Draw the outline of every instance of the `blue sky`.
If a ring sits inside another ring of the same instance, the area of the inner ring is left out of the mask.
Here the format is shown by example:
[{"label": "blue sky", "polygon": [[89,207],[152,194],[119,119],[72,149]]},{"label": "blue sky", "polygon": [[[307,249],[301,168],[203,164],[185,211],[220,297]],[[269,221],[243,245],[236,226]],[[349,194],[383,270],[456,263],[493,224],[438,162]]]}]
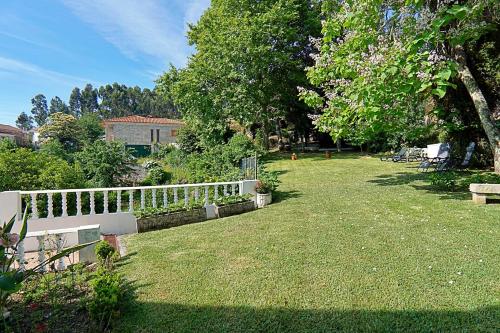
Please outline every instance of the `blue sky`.
[{"label": "blue sky", "polygon": [[210,0],[0,0],[0,123],[13,125],[20,111],[30,112],[31,106],[31,97],[42,92],[49,100],[54,96],[59,96],[66,102],[73,87],[83,87],[87,82],[96,86],[116,82],[127,85],[153,88],[156,77],[168,68],[169,63],[183,67],[193,50],[187,43],[186,35],[188,22],[196,22],[205,9],[209,6]]}]

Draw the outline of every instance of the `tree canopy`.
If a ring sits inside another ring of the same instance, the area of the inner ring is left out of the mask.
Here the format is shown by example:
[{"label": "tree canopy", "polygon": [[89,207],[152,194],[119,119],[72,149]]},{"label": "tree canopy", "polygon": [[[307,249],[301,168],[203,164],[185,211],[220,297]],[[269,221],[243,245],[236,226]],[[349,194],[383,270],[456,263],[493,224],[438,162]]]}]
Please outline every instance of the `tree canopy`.
[{"label": "tree canopy", "polygon": [[[249,130],[253,124],[259,126],[267,135],[277,119],[298,118],[297,124],[307,122],[306,114],[307,107],[296,99],[297,86],[307,84],[304,72],[308,59],[307,55],[310,48],[310,36],[318,36],[320,31],[319,6],[316,1],[300,0],[274,0],[256,1],[214,0],[196,25],[191,26],[188,36],[190,43],[196,47],[196,52],[190,59],[186,68],[179,70],[173,68],[158,80],[158,90],[171,95],[182,113],[185,120],[193,125],[208,144],[222,141],[229,121],[236,121]],[[303,116],[296,117],[295,113]]]}]

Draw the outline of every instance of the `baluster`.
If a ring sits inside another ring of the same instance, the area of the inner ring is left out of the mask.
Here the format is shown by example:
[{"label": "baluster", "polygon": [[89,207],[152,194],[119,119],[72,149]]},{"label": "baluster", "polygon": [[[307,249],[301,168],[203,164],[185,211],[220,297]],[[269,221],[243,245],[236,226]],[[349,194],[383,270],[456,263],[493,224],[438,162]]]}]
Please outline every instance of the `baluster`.
[{"label": "baluster", "polygon": [[39,215],[38,217],[37,199],[37,195],[36,193],[32,193],[31,195],[30,193],[31,199],[31,205],[32,215],[32,219],[38,219]]},{"label": "baluster", "polygon": [[163,206],[164,208],[168,207],[168,197],[167,188],[164,188],[163,191]]},{"label": "baluster", "polygon": [[215,202],[218,198],[218,185],[214,185],[214,200]]},{"label": "baluster", "polygon": [[47,209],[48,215],[47,213],[47,218],[52,219],[50,218],[54,218],[53,209],[53,194],[51,193],[47,193],[47,199],[48,197],[47,205]]},{"label": "baluster", "polygon": [[25,256],[24,241],[22,241],[18,243],[17,250],[17,258],[20,270],[23,271],[25,270]]},{"label": "baluster", "polygon": [[188,187],[184,187],[184,202],[185,206],[187,206],[189,201],[189,191]]},{"label": "baluster", "polygon": [[145,209],[145,190],[143,189],[141,189],[141,209]]},{"label": "baluster", "polygon": [[104,198],[103,199],[103,214],[108,214],[109,212],[108,194],[108,191],[103,191]]},{"label": "baluster", "polygon": [[90,191],[89,193],[90,197],[90,215],[95,215],[95,193],[94,191]]},{"label": "baluster", "polygon": [[[56,249],[57,253],[60,253],[63,249],[63,235],[61,234],[56,234],[57,239],[56,244]],[[61,271],[65,269],[64,257],[62,257],[58,259],[58,261],[57,270]]]},{"label": "baluster", "polygon": [[81,192],[77,191],[79,192],[76,192],[76,199],[77,211],[76,216],[81,216],[82,214],[81,196]]},{"label": "baluster", "polygon": [[228,184],[224,184],[223,187],[223,194],[224,196],[228,196],[227,185]]},{"label": "baluster", "polygon": [[154,188],[150,191],[152,191],[152,207],[155,208],[157,207],[156,198],[156,189]]},{"label": "baluster", "polygon": [[197,202],[199,199],[199,187],[195,187],[195,201]]},{"label": "baluster", "polygon": [[117,190],[117,208],[116,212],[118,213],[121,212],[121,190]]},{"label": "baluster", "polygon": [[209,204],[209,187],[207,186],[205,186],[204,193],[205,191],[204,195],[205,193],[205,205],[208,206]]},{"label": "baluster", "polygon": [[129,190],[129,211],[131,214],[134,210],[134,190]]},{"label": "baluster", "polygon": [[[39,264],[43,263],[45,260],[45,247],[44,236],[37,236],[38,244],[38,258]],[[40,272],[46,272],[46,265],[42,265],[39,269]]]},{"label": "baluster", "polygon": [[178,201],[178,188],[176,187],[174,187],[174,203],[177,203]]},{"label": "baluster", "polygon": [[62,217],[66,217],[68,216],[67,209],[67,193],[65,192],[63,192],[61,193],[62,197]]},{"label": "baluster", "polygon": [[236,189],[236,185],[234,183],[232,184],[231,185],[231,193],[234,197]]}]

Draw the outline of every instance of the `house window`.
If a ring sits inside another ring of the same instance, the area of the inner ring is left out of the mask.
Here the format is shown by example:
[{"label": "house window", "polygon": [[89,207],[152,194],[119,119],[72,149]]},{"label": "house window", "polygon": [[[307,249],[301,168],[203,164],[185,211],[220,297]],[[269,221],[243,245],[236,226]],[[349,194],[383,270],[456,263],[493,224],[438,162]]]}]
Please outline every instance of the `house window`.
[{"label": "house window", "polygon": [[172,137],[176,137],[177,135],[177,129],[172,129],[171,131],[171,135]]},{"label": "house window", "polygon": [[152,129],[150,130],[151,136],[150,140],[152,144],[154,141],[154,130]]},{"label": "house window", "polygon": [[157,141],[155,142],[160,143],[160,131],[158,128],[156,131],[157,137]]}]

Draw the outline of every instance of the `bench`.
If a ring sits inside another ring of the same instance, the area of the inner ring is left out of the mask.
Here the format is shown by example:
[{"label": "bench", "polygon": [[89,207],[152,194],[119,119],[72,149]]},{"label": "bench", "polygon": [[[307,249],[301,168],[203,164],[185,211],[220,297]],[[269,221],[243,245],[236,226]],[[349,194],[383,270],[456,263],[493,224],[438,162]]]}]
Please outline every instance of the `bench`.
[{"label": "bench", "polygon": [[481,204],[486,204],[486,201],[487,195],[496,194],[500,194],[500,184],[470,184],[470,191],[472,194],[472,199],[474,203]]}]

